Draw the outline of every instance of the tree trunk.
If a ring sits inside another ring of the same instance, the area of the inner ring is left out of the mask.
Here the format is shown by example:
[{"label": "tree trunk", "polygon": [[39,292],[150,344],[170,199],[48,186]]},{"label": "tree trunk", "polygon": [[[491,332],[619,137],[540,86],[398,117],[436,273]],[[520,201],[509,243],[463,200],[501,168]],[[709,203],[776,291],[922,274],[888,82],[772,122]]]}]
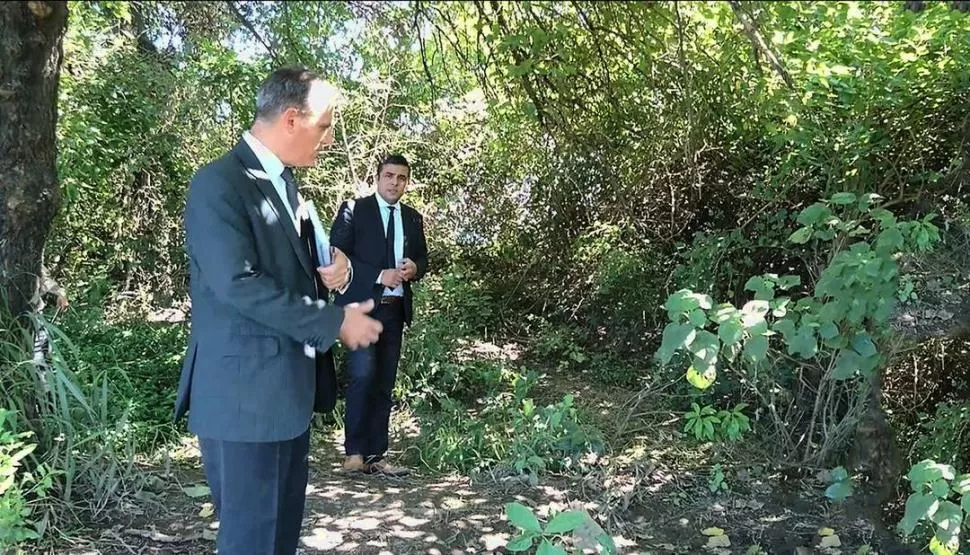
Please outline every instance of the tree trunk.
[{"label": "tree trunk", "polygon": [[39,1],[20,1],[0,3],[0,287],[8,308],[16,316],[30,309],[29,301],[36,292],[44,245],[60,203],[60,197],[56,169],[56,132],[58,83],[63,54],[63,39],[67,23],[67,2]]}]

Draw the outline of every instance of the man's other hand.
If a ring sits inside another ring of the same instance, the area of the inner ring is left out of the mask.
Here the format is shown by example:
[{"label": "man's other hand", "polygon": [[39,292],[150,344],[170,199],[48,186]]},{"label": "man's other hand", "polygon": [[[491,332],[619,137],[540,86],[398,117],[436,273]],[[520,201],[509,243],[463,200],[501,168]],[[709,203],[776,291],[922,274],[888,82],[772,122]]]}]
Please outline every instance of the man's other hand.
[{"label": "man's other hand", "polygon": [[401,285],[403,278],[401,270],[395,269],[384,269],[381,273],[381,284],[389,288],[394,289]]},{"label": "man's other hand", "polygon": [[416,277],[417,273],[417,267],[416,263],[409,258],[404,258],[400,263],[399,268],[401,271],[402,279],[406,281],[411,281]]},{"label": "man's other hand", "polygon": [[369,300],[363,303],[354,303],[346,306],[344,318],[339,334],[340,341],[348,348],[352,350],[369,346],[375,343],[383,329],[381,322],[366,315],[374,308],[374,300]]},{"label": "man's other hand", "polygon": [[318,267],[317,270],[325,286],[332,291],[341,289],[348,283],[350,274],[348,257],[338,248],[331,246],[332,262],[329,266]]}]

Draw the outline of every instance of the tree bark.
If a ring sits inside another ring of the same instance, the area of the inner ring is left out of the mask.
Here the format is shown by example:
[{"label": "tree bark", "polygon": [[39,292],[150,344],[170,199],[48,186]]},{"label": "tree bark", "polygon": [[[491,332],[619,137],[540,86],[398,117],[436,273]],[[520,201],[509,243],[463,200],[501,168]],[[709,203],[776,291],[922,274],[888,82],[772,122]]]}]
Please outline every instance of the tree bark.
[{"label": "tree bark", "polygon": [[56,166],[56,132],[58,83],[63,54],[63,40],[67,23],[67,3],[58,1],[19,1],[0,4],[0,285],[7,307],[13,315],[20,315],[30,309],[30,301],[37,290],[44,245],[60,203]]}]

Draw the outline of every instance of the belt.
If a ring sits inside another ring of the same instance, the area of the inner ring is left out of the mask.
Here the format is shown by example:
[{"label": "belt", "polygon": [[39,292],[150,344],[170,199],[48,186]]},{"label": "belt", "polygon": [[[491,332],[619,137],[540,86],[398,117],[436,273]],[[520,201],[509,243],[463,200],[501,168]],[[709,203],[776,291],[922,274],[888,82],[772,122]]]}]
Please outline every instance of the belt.
[{"label": "belt", "polygon": [[401,296],[382,296],[379,304],[390,304],[399,302],[403,301]]}]

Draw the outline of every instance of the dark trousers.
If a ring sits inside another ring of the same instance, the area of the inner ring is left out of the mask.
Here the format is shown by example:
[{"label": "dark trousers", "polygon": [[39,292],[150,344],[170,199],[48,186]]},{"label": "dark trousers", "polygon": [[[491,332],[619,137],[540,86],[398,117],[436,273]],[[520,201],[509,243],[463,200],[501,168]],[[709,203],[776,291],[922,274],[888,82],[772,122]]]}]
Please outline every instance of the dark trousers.
[{"label": "dark trousers", "polygon": [[308,475],[309,430],[295,439],[282,442],[256,443],[232,442],[200,438],[203,465],[211,491],[219,523],[217,546],[220,555],[294,555],[298,545],[302,524]]},{"label": "dark trousers", "polygon": [[381,460],[388,448],[388,433],[393,391],[401,351],[404,321],[403,300],[387,304],[378,304],[371,315],[383,323],[383,330],[377,343],[348,353],[348,386],[346,394],[345,437],[345,451],[348,456],[361,455],[367,463]]}]

